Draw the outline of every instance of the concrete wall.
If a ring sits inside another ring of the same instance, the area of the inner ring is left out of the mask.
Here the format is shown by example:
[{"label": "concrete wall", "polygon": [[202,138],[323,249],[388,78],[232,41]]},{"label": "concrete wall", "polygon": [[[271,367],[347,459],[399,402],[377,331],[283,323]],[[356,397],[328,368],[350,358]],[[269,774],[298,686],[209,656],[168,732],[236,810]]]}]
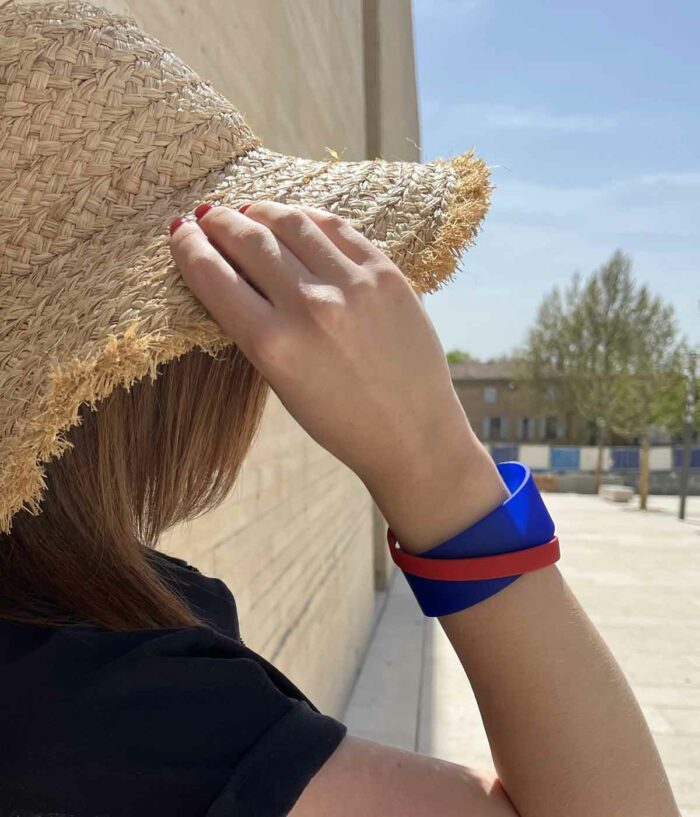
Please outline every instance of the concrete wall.
[{"label": "concrete wall", "polygon": [[649,454],[649,460],[650,470],[655,471],[661,471],[670,470],[672,466],[672,449],[669,447],[663,446],[665,447],[651,447]]},{"label": "concrete wall", "polygon": [[362,3],[358,0],[258,0],[246,3],[227,0],[102,0],[101,5],[114,11],[129,14],[220,90],[244,115],[248,123],[270,148],[310,158],[326,158],[325,145],[336,149],[346,159],[364,159],[366,149],[364,103],[364,64]]},{"label": "concrete wall", "polygon": [[[243,640],[285,672],[322,710],[341,716],[374,620],[374,589],[384,587],[393,565],[387,555],[384,522],[360,481],[349,470],[313,442],[271,394],[260,434],[244,466],[239,485],[220,508],[203,518],[167,534],[162,548],[225,580],[237,597]],[[326,158],[326,145],[351,161],[377,155],[406,160],[420,159],[418,123],[410,0],[293,0],[258,0],[254,3],[234,3],[229,0],[102,0],[103,6],[131,16],[196,69],[243,112],[249,124],[270,148],[310,158]],[[371,101],[364,95],[374,82]]]},{"label": "concrete wall", "polygon": [[[582,446],[580,449],[581,453],[580,458],[580,466],[582,471],[593,471],[597,468],[598,449],[594,446]],[[605,448],[603,452],[603,461],[602,466],[604,470],[610,469],[610,454],[609,449]]]},{"label": "concrete wall", "polygon": [[388,160],[419,161],[421,157],[418,104],[415,89],[415,69],[413,32],[410,0],[363,0],[364,33],[366,58],[365,69],[365,85],[368,134],[367,151],[370,158],[380,157]]},{"label": "concrete wall", "polygon": [[549,447],[542,445],[527,445],[523,444],[519,446],[519,460],[527,465],[534,470],[546,470],[549,465]]}]

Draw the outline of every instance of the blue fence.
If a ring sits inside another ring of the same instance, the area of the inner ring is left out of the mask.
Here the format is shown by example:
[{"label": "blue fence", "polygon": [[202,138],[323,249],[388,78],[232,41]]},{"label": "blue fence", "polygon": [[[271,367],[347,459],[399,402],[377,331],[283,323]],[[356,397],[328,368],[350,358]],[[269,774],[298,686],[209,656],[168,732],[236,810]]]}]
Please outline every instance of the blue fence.
[{"label": "blue fence", "polygon": [[519,445],[505,445],[501,446],[495,445],[491,445],[491,455],[495,463],[499,463],[511,461],[515,461],[519,459]]},{"label": "blue fence", "polygon": [[[677,469],[681,468],[683,464],[683,446],[678,446],[673,448],[673,467]],[[691,447],[690,467],[694,469],[700,469],[700,446]]]},{"label": "blue fence", "polygon": [[[580,446],[526,445],[527,453],[522,454],[520,444],[491,444],[490,449],[493,460],[497,463],[525,458],[534,471],[549,471],[565,473],[582,471],[582,460],[589,472],[593,469],[591,455],[592,449],[588,449],[585,460]],[[640,448],[636,446],[612,446],[607,449],[605,472],[639,473],[640,468]],[[664,448],[667,453],[660,457],[658,447],[653,447],[650,452],[651,456],[650,471],[677,471],[682,468],[683,458],[683,446],[669,446]],[[694,471],[700,471],[700,444],[691,446],[690,468]]]},{"label": "blue fence", "polygon": [[550,452],[550,468],[555,471],[560,470],[566,471],[573,470],[580,470],[581,451],[578,447],[569,446],[567,447],[551,447]]},{"label": "blue fence", "polygon": [[615,446],[610,448],[612,463],[612,471],[618,471],[631,470],[638,471],[640,466],[640,449],[637,447],[623,446]]}]

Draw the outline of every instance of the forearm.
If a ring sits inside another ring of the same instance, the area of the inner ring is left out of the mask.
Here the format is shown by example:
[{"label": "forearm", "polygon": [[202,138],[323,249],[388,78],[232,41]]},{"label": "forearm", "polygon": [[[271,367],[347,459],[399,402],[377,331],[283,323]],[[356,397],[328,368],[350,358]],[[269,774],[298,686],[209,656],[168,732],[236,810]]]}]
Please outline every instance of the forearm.
[{"label": "forearm", "polygon": [[[640,816],[673,817],[678,813],[651,735],[622,672],[555,566],[521,577],[503,591],[471,608],[440,619],[468,675],[481,711],[499,777],[521,817],[609,817],[633,814]],[[383,487],[376,486],[373,493],[403,548],[420,554],[473,523],[502,502],[507,493],[491,460],[470,430],[454,439],[452,449],[443,457],[434,457],[435,480],[420,472],[425,464],[416,465],[409,480],[386,481]]]},{"label": "forearm", "polygon": [[678,814],[657,750],[632,692],[618,665],[555,566],[522,577],[500,593],[467,610],[440,619],[468,675],[478,702],[499,777],[521,817],[569,817],[614,816],[673,817]]}]

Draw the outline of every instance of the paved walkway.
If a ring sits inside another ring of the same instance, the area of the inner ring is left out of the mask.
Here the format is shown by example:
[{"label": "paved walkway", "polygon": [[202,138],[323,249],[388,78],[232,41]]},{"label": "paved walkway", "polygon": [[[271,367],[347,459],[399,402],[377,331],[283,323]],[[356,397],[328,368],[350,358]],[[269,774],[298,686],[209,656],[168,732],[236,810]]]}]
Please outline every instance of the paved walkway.
[{"label": "paved walkway", "polygon": [[[665,764],[684,817],[700,817],[700,498],[690,498],[686,523],[676,519],[677,498],[652,496],[648,513],[641,513],[636,507],[615,505],[591,496],[549,494],[545,499],[556,522],[564,553],[559,566],[623,668],[643,708]],[[364,666],[344,718],[352,734],[475,767],[491,767],[489,748],[472,691],[453,650],[436,620],[423,618],[402,575],[395,575]]]}]

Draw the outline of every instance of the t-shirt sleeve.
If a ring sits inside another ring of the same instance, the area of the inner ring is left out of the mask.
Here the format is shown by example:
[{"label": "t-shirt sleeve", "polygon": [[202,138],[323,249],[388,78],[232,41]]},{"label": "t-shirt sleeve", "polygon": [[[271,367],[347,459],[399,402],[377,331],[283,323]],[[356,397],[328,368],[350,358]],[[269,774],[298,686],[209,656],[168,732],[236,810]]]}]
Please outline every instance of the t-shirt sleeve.
[{"label": "t-shirt sleeve", "polygon": [[63,805],[72,807],[70,813],[141,817],[165,814],[181,817],[280,817],[287,815],[302,792],[347,733],[344,723],[321,713],[284,675],[247,647],[206,627],[147,634],[140,643],[133,634],[123,634],[131,647],[117,656],[96,644],[101,666],[84,673],[78,694],[50,707],[52,740],[43,743],[50,770],[47,799],[36,803],[43,808],[60,806],[52,800],[50,778],[66,780],[79,778],[80,784]]},{"label": "t-shirt sleeve", "polygon": [[345,734],[346,727],[333,719],[313,711],[306,702],[297,701],[264,733],[241,759],[224,787],[207,813],[207,817],[279,817],[288,813],[312,778],[335,750]]},{"label": "t-shirt sleeve", "polygon": [[207,813],[207,817],[278,817],[288,813],[312,778],[335,750],[347,732],[346,726],[332,717],[323,714],[275,667],[248,649],[244,648],[261,678],[258,690],[257,711],[273,709],[279,714],[273,719],[265,717],[265,727],[253,729],[254,741],[240,759],[226,783]]}]

